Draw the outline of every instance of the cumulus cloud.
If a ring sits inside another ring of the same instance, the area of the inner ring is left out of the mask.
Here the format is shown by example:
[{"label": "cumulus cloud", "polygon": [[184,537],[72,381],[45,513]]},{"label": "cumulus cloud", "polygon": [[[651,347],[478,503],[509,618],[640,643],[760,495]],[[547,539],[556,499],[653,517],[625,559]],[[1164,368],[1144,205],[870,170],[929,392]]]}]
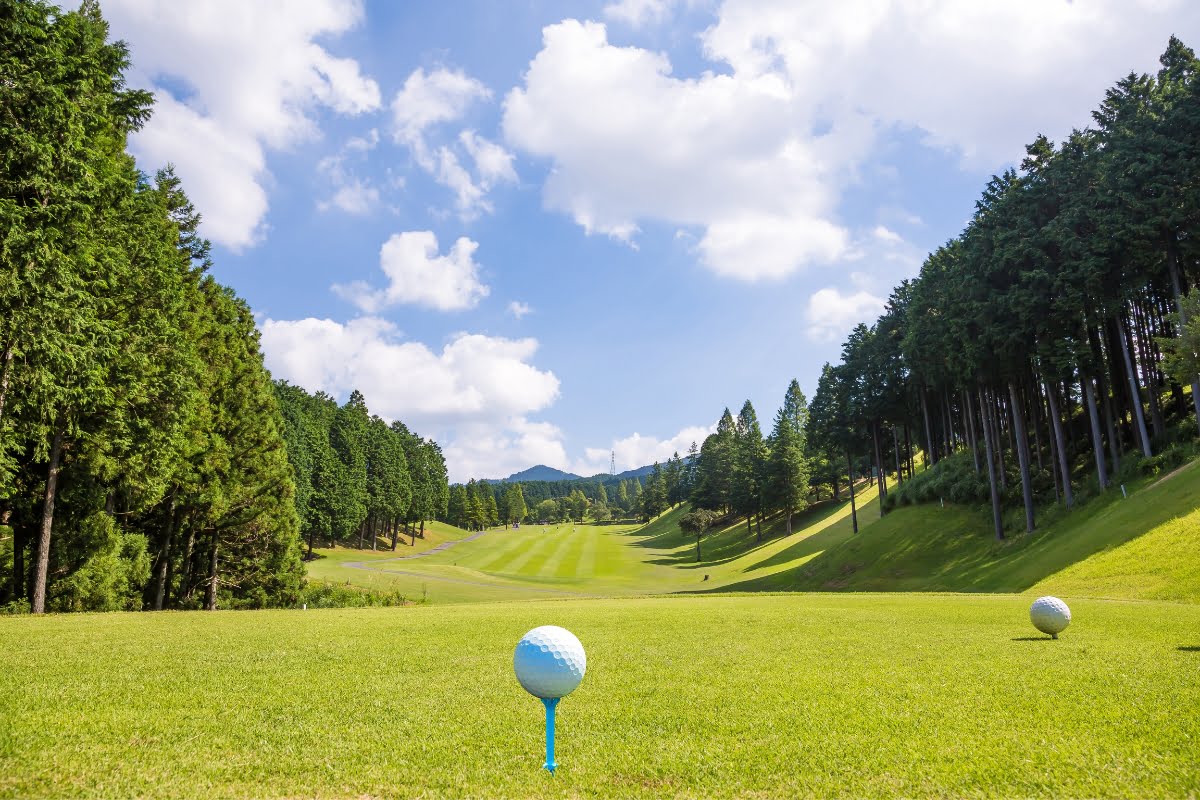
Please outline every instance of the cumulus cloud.
[{"label": "cumulus cloud", "polygon": [[359,177],[352,162],[363,159],[379,142],[377,129],[371,129],[365,137],[353,137],[346,142],[337,154],[322,159],[318,164],[318,171],[326,176],[333,186],[334,194],[329,199],[318,201],[317,206],[322,211],[337,208],[347,213],[361,215],[366,214],[378,207],[381,194],[369,178]]},{"label": "cumulus cloud", "polygon": [[[512,155],[501,146],[468,129],[462,130],[455,141],[438,144],[438,127],[464,118],[474,103],[491,99],[491,91],[479,81],[458,70],[438,68],[429,72],[419,68],[410,74],[392,102],[393,134],[396,141],[408,147],[416,163],[436,181],[454,192],[456,209],[465,220],[492,211],[492,204],[487,199],[488,192],[499,183],[517,181]],[[472,175],[458,156],[463,151],[474,161],[476,176]]]},{"label": "cumulus cloud", "polygon": [[532,312],[532,307],[523,302],[514,300],[509,303],[507,310],[512,316],[519,320],[520,319]]},{"label": "cumulus cloud", "polygon": [[662,439],[652,436],[644,436],[636,432],[628,436],[615,440],[606,448],[587,447],[583,458],[574,463],[573,469],[576,473],[587,476],[608,471],[611,459],[615,457],[617,472],[633,469],[656,462],[663,463],[676,452],[685,458],[692,443],[702,445],[706,437],[715,431],[716,425],[706,427],[702,426],[685,427],[673,436]]},{"label": "cumulus cloud", "polygon": [[456,427],[453,440],[445,450],[451,481],[465,481],[471,478],[503,478],[534,465],[541,464],[565,470],[569,467],[561,429],[550,423],[533,421],[521,416],[509,418],[503,425],[466,424]]},{"label": "cumulus cloud", "polygon": [[213,240],[234,249],[248,248],[263,236],[268,208],[266,150],[286,147],[320,133],[313,113],[320,107],[351,116],[379,108],[380,90],[353,59],[336,57],[320,43],[345,32],[362,21],[363,11],[357,0],[317,0],[300,4],[279,0],[251,3],[229,0],[183,4],[166,0],[109,0],[104,8],[115,36],[130,42],[135,57],[131,78],[135,85],[149,85],[157,95],[154,115],[145,128],[131,139],[131,148],[146,169],[172,162],[204,219],[204,233]]},{"label": "cumulus cloud", "polygon": [[789,87],[776,76],[764,75],[748,81],[729,75],[706,74],[694,80],[673,77],[667,57],[637,48],[609,45],[604,25],[569,20],[544,29],[544,45],[526,73],[524,85],[511,91],[504,102],[503,129],[509,143],[555,163],[544,189],[546,206],[569,213],[586,230],[626,239],[637,232],[639,221],[654,219],[703,228],[698,249],[705,263],[719,273],[749,279],[781,277],[813,258],[834,259],[845,246],[846,232],[830,221],[835,197],[827,180],[823,144],[797,137]]},{"label": "cumulus cloud", "polygon": [[343,323],[328,319],[264,320],[260,326],[266,365],[273,375],[314,391],[323,391],[344,399],[355,387],[363,392],[372,411],[388,419],[400,419],[422,435],[435,436],[444,445],[452,480],[463,480],[517,464],[511,472],[539,462],[566,466],[561,432],[551,424],[530,421],[526,416],[549,407],[559,395],[559,380],[552,372],[539,369],[531,363],[539,345],[534,338],[510,339],[463,333],[453,336],[439,353],[419,342],[403,340],[394,324],[375,317],[362,317]]},{"label": "cumulus cloud", "polygon": [[615,21],[621,22],[634,28],[638,28],[663,21],[667,16],[675,0],[619,0],[604,6],[603,11],[604,16]]},{"label": "cumulus cloud", "polygon": [[885,300],[863,289],[845,293],[835,287],[826,287],[815,292],[809,299],[806,312],[807,333],[814,341],[833,342],[842,338],[856,325],[861,322],[872,324],[885,307]]},{"label": "cumulus cloud", "polygon": [[474,308],[491,291],[479,279],[479,266],[474,260],[477,243],[466,237],[459,237],[446,255],[440,254],[436,235],[430,231],[411,231],[392,235],[380,248],[380,265],[389,282],[387,288],[375,289],[363,281],[333,285],[333,291],[369,314],[390,306],[403,303],[412,303],[446,311]]},{"label": "cumulus cloud", "polygon": [[[838,211],[845,186],[864,180],[861,169],[889,136],[916,130],[930,147],[950,149],[968,164],[993,169],[1020,156],[1023,144],[1039,129],[1058,137],[1086,121],[1108,85],[1130,69],[1152,69],[1171,32],[1200,34],[1200,5],[1179,0],[1101,1],[1086,3],[998,0],[965,4],[947,0],[915,3],[857,0],[839,4],[785,0],[725,0],[716,12],[716,22],[701,35],[702,49],[714,68],[694,77],[676,76],[666,55],[611,43],[604,24],[567,20],[543,29],[543,47],[504,102],[503,131],[508,144],[551,163],[542,195],[547,208],[568,214],[587,231],[632,241],[648,221],[696,229],[699,260],[719,274],[749,280],[780,278],[808,265],[837,262],[856,252]],[[610,19],[643,21],[660,3],[630,1],[605,7]]]}]

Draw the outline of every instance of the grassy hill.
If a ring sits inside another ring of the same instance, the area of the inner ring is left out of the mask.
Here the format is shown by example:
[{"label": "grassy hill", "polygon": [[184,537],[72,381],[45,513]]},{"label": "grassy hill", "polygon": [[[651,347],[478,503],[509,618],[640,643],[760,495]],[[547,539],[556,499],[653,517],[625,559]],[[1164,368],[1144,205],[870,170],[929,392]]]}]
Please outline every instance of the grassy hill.
[{"label": "grassy hill", "polygon": [[875,487],[859,487],[859,535],[851,532],[849,503],[824,501],[795,518],[793,535],[785,536],[782,516],[767,520],[761,536],[739,519],[710,534],[702,543],[702,561],[696,562],[695,541],[681,534],[677,521],[687,508],[679,507],[642,526],[629,524],[528,526],[520,530],[496,529],[465,542],[466,533],[437,523],[415,552],[453,541],[459,542],[422,558],[392,559],[415,554],[411,547],[392,552],[325,551],[310,567],[312,577],[370,588],[400,591],[413,598],[448,603],[546,597],[615,596],[691,592],[862,591],[1049,592],[1079,596],[1200,602],[1200,567],[1194,554],[1200,551],[1200,461],[1167,475],[1129,484],[1127,500],[1116,489],[1068,513],[1049,509],[1034,535],[1015,534],[1002,543],[994,540],[986,510],[949,505],[902,506],[880,519]]}]

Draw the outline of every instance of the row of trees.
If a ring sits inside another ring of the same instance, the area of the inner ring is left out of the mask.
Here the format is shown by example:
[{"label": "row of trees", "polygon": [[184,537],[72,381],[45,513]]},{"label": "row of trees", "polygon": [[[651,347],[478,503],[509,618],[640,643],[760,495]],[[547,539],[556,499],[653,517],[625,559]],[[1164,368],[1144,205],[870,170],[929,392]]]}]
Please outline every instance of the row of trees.
[{"label": "row of trees", "polygon": [[793,515],[807,507],[810,490],[810,472],[807,441],[809,414],[807,399],[794,379],[785,393],[783,404],[776,414],[771,433],[765,437],[752,404],[747,399],[736,418],[726,409],[718,422],[716,431],[706,438],[698,452],[688,459],[681,491],[691,502],[694,509],[735,515],[746,519],[748,531],[757,528],[757,538],[762,539],[762,518],[777,511],[785,514],[787,533],[791,534]]},{"label": "row of trees", "polygon": [[880,478],[881,511],[889,505],[886,474],[893,471],[900,482],[915,476],[914,452],[922,447],[932,465],[961,450],[978,479],[966,481],[966,496],[975,487],[991,503],[996,537],[1004,538],[1003,509],[1007,501],[1023,509],[1023,528],[1033,531],[1037,505],[1053,497],[1069,508],[1085,480],[1101,492],[1130,460],[1149,459],[1175,439],[1194,434],[1200,419],[1195,310],[1190,321],[1185,292],[1200,279],[1200,81],[1194,52],[1172,37],[1155,76],[1130,74],[1107,92],[1090,128],[1075,131],[1057,147],[1041,135],[1030,144],[1019,170],[1009,170],[989,181],[964,232],[926,258],[919,277],[896,286],[876,324],[856,327],[843,346],[841,364],[825,367],[813,404],[809,442],[821,458],[820,477],[837,485],[837,464],[866,454]]},{"label": "row of trees", "polygon": [[665,465],[655,464],[644,487],[640,478],[614,479],[608,484],[598,479],[586,479],[513,483],[470,480],[467,484],[456,484],[449,487],[449,503],[444,517],[450,524],[469,530],[478,530],[491,526],[528,522],[553,522],[590,519],[600,521],[631,516],[651,517],[687,498],[682,488],[686,467],[677,452]]},{"label": "row of trees", "polygon": [[263,364],[253,317],[247,305],[209,276],[209,245],[197,233],[199,217],[169,168],[148,181],[126,151],[126,138],[149,118],[152,97],[125,87],[126,48],[108,40],[108,32],[95,1],[69,13],[37,0],[0,0],[0,342],[0,572],[0,603],[42,611],[278,605],[295,601],[303,583],[293,485],[272,384]]},{"label": "row of trees", "polygon": [[342,407],[326,393],[309,394],[300,387],[279,381],[274,387],[283,418],[283,431],[295,484],[295,506],[302,535],[306,538],[310,555],[319,537],[333,547],[339,543],[377,549],[379,537],[389,537],[394,551],[402,528],[413,537],[424,535],[424,521],[445,516],[449,495],[445,460],[437,443],[412,434],[401,421],[388,422],[369,412],[364,396],[355,389]]}]

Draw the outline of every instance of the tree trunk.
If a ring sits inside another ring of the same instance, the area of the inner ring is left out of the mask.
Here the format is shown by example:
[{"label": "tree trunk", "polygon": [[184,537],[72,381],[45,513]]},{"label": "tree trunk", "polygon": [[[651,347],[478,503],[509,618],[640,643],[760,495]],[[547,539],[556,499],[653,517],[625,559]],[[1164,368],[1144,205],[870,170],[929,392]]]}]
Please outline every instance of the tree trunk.
[{"label": "tree trunk", "polygon": [[978,441],[971,400],[971,393],[969,389],[964,389],[964,408],[967,421],[967,430],[969,442],[969,446],[971,450],[975,473],[978,475],[981,471],[978,454]]},{"label": "tree trunk", "polygon": [[212,541],[209,559],[209,572],[206,589],[205,606],[205,610],[210,611],[215,611],[217,607],[218,561],[218,550],[219,538],[217,533],[214,529],[212,536]]},{"label": "tree trunk", "polygon": [[981,387],[979,393],[981,415],[984,419],[984,429],[985,453],[988,466],[989,487],[992,505],[995,534],[998,540],[1004,540],[999,492],[996,479],[996,469],[992,451],[992,432],[991,427],[987,420],[988,415],[985,401],[986,391]]},{"label": "tree trunk", "polygon": [[897,486],[902,487],[903,483],[903,479],[902,475],[903,469],[901,462],[900,456],[899,435],[896,427],[892,425],[895,462],[897,469]]},{"label": "tree trunk", "polygon": [[[1173,293],[1180,320],[1177,335],[1183,335],[1183,328],[1188,322],[1182,301],[1182,295],[1176,255],[1172,247],[1168,252],[1167,258]],[[1200,376],[1194,376],[1191,382],[1193,407],[1198,428],[1200,426]]]},{"label": "tree trunk", "polygon": [[308,550],[307,551],[307,557],[310,561],[313,557],[316,531],[315,529],[310,529],[307,541]]},{"label": "tree trunk", "polygon": [[1135,353],[1142,365],[1147,384],[1151,421],[1155,437],[1161,439],[1166,433],[1166,423],[1163,415],[1159,396],[1161,384],[1158,368],[1158,362],[1155,356],[1149,314],[1144,305],[1139,308],[1135,306],[1137,312],[1134,318],[1137,329],[1137,340],[1138,348]]},{"label": "tree trunk", "polygon": [[852,524],[852,532],[857,534],[859,529],[857,518],[855,491],[853,477],[853,466],[852,457],[849,451],[847,451],[848,467],[848,482],[850,497]]},{"label": "tree trunk", "polygon": [[987,397],[988,419],[987,424],[991,427],[992,441],[992,449],[996,464],[996,471],[1000,489],[1005,490],[1007,487],[1005,467],[1001,442],[1001,433],[998,409],[998,401],[995,395],[989,390],[983,389],[982,391]]},{"label": "tree trunk", "polygon": [[60,424],[56,429],[52,440],[43,507],[41,525],[35,551],[34,564],[34,583],[31,598],[31,611],[35,614],[44,614],[47,585],[49,553],[58,479],[60,471],[64,432]]},{"label": "tree trunk", "polygon": [[27,582],[24,563],[25,536],[20,526],[13,526],[13,571],[11,581],[10,600],[19,601],[27,596],[26,587]]},{"label": "tree trunk", "polygon": [[944,453],[947,457],[953,454],[955,449],[954,444],[954,438],[953,422],[951,414],[948,393],[944,391],[942,395],[943,425],[943,439],[945,447]]},{"label": "tree trunk", "polygon": [[393,552],[397,549],[398,539],[398,532],[399,526],[397,518],[393,517],[391,520],[391,549]]},{"label": "tree trunk", "polygon": [[171,556],[171,548],[176,522],[176,512],[174,500],[172,501],[169,510],[167,528],[159,556],[159,560],[156,566],[156,589],[153,610],[162,611],[164,606],[168,567]]},{"label": "tree trunk", "polygon": [[1081,371],[1081,381],[1083,385],[1091,426],[1094,455],[1097,468],[1098,479],[1101,490],[1107,489],[1108,479],[1105,467],[1105,458],[1104,454],[1094,390],[1090,377]]},{"label": "tree trunk", "polygon": [[1150,442],[1141,401],[1139,388],[1133,366],[1128,339],[1128,330],[1122,318],[1118,316],[1119,336],[1126,374],[1129,383],[1131,403],[1135,418],[1136,430],[1140,438],[1143,455],[1149,459],[1152,455]]},{"label": "tree trunk", "polygon": [[936,454],[933,450],[932,437],[929,414],[926,399],[926,394],[923,389],[920,394],[921,404],[926,436],[926,449],[925,466],[927,470],[930,465],[932,458],[932,463],[936,463]]},{"label": "tree trunk", "polygon": [[908,467],[909,474],[910,478],[915,476],[915,467],[910,428],[907,424],[904,426],[905,438],[905,451]]},{"label": "tree trunk", "polygon": [[879,483],[878,495],[879,505],[879,513],[880,517],[884,516],[884,501],[887,495],[887,488],[885,470],[882,458],[882,453],[879,438],[879,425],[877,421],[872,427],[876,467]]},{"label": "tree trunk", "polygon": [[3,429],[2,424],[9,384],[13,354],[11,340],[6,341],[4,350],[0,357],[0,435],[2,435]]},{"label": "tree trunk", "polygon": [[1020,397],[1017,390],[1015,380],[1009,380],[1009,394],[1011,399],[1013,420],[1021,478],[1023,499],[1025,511],[1027,533],[1034,531],[1034,509],[1030,468],[1030,455],[1023,410]]},{"label": "tree trunk", "polygon": [[[1045,385],[1050,415],[1053,440],[1051,445],[1057,452],[1058,469],[1061,474],[1061,479],[1066,506],[1069,510],[1073,505],[1073,492],[1070,479],[1070,472],[1065,448],[1061,417],[1055,395],[1055,385],[1047,381]],[[1099,430],[1097,425],[1095,431]]]},{"label": "tree trunk", "polygon": [[697,534],[696,539],[696,560],[698,564],[701,560],[701,534]]},{"label": "tree trunk", "polygon": [[189,526],[182,563],[183,571],[176,601],[181,602],[191,598],[192,590],[191,586],[195,539],[195,526]]}]

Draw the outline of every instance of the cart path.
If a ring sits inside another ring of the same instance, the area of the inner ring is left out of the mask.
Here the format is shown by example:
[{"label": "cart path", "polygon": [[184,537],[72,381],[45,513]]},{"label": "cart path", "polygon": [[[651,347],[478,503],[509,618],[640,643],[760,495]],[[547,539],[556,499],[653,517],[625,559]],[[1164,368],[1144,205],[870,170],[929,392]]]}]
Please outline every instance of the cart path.
[{"label": "cart path", "polygon": [[440,576],[407,570],[385,569],[374,565],[425,557],[445,550],[457,544],[476,540],[490,531],[484,530],[458,540],[446,541],[424,552],[390,558],[374,560],[368,563],[363,561],[345,562],[341,565],[348,568],[414,577],[430,580],[491,588],[582,597],[593,596],[583,593],[556,589],[487,582]]}]

